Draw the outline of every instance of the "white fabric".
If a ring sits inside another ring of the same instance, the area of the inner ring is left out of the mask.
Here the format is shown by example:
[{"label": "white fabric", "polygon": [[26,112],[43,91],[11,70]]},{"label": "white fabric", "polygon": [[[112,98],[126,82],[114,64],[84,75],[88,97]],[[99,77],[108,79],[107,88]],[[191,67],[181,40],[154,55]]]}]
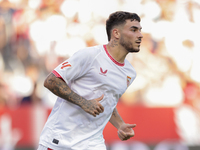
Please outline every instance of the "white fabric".
[{"label": "white fabric", "polygon": [[37,150],[48,150],[48,148],[42,145],[39,145]]},{"label": "white fabric", "polygon": [[[104,112],[96,117],[94,117],[86,112],[78,106],[69,102],[58,97],[46,124],[41,134],[40,140],[40,144],[44,145],[53,149],[60,150],[66,149],[69,150],[106,150],[104,139],[102,134],[103,130],[110,118],[113,110],[116,106],[118,100],[125,91],[130,83],[135,79],[136,75],[135,70],[130,63],[126,59],[124,64],[121,64],[115,61],[109,54],[105,47],[101,45],[93,47],[86,48],[77,52],[71,57],[63,63],[61,64],[53,71],[55,75],[62,78],[69,86],[72,90],[81,96],[88,100],[94,99],[99,97],[104,93],[104,98],[100,102],[104,108]],[[52,143],[53,139],[59,140],[58,144]]]}]

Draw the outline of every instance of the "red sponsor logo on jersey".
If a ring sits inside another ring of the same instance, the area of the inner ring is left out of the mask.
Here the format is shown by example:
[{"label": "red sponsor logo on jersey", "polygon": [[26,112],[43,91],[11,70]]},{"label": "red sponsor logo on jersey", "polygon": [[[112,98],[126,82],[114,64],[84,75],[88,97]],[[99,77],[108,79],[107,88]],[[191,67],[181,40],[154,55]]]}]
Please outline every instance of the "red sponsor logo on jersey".
[{"label": "red sponsor logo on jersey", "polygon": [[62,65],[61,69],[62,69],[66,67],[71,67],[71,64],[67,63],[69,62],[64,62]]},{"label": "red sponsor logo on jersey", "polygon": [[131,77],[127,76],[127,87],[130,85]]},{"label": "red sponsor logo on jersey", "polygon": [[100,73],[99,74],[106,76],[106,74],[108,70],[103,71],[103,70],[100,66]]}]

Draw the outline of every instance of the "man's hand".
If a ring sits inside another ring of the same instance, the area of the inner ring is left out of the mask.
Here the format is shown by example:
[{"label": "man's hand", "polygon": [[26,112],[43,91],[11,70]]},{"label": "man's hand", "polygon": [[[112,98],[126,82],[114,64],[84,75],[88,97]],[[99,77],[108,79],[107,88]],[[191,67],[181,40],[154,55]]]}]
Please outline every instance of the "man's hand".
[{"label": "man's hand", "polygon": [[134,130],[132,128],[136,127],[136,124],[126,124],[124,123],[119,127],[118,132],[118,136],[122,141],[127,140],[134,136],[135,134],[134,135]]},{"label": "man's hand", "polygon": [[104,107],[98,102],[101,101],[103,99],[104,95],[102,95],[102,96],[96,99],[90,100],[85,100],[81,107],[84,111],[94,116],[95,117],[101,113],[103,113],[104,109]]}]

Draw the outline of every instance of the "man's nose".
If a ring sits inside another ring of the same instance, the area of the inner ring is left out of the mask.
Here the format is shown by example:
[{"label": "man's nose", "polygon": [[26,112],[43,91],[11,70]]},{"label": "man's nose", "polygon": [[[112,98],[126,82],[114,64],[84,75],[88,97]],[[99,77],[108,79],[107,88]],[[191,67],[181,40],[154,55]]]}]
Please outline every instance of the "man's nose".
[{"label": "man's nose", "polygon": [[140,31],[138,37],[141,38],[143,38],[143,36],[141,32]]}]

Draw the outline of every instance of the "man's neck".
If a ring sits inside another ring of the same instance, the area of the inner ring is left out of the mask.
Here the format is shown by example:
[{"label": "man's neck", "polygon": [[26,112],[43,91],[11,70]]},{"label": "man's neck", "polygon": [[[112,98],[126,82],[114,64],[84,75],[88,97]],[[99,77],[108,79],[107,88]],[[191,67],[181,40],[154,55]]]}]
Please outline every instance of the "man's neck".
[{"label": "man's neck", "polygon": [[119,45],[117,41],[113,40],[114,41],[111,41],[106,45],[108,52],[116,61],[120,63],[124,63],[124,61],[126,57],[126,56],[128,53],[124,48]]}]

